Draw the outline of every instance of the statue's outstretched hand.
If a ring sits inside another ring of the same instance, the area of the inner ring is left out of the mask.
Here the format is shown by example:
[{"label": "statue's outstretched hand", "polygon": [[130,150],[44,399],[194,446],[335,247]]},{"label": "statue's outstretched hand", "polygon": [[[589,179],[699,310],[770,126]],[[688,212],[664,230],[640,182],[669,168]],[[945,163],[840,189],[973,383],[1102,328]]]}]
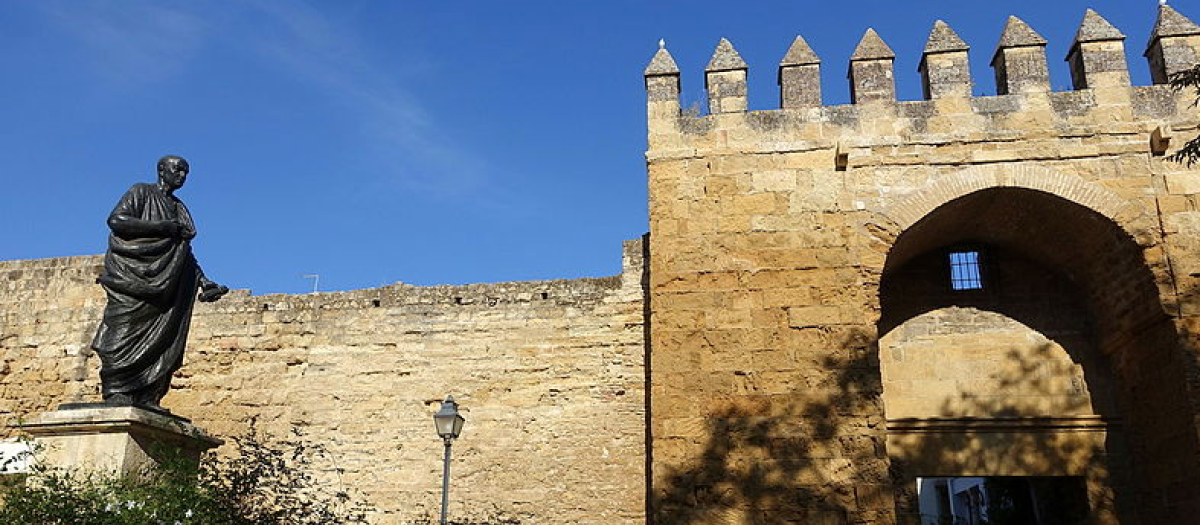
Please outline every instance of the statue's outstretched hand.
[{"label": "statue's outstretched hand", "polygon": [[198,298],[201,302],[213,302],[218,300],[226,294],[229,290],[226,286],[220,285],[210,281],[207,281],[201,284],[201,291]]}]

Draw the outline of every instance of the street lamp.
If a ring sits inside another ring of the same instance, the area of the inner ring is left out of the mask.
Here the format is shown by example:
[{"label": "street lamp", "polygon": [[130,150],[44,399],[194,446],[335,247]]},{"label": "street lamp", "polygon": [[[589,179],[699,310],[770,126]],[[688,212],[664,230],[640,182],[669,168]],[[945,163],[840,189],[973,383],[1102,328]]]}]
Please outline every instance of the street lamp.
[{"label": "street lamp", "polygon": [[452,441],[460,435],[465,420],[458,412],[458,405],[449,394],[442,403],[440,410],[433,416],[438,435],[443,438],[445,447],[442,495],[441,525],[447,525],[448,487]]}]

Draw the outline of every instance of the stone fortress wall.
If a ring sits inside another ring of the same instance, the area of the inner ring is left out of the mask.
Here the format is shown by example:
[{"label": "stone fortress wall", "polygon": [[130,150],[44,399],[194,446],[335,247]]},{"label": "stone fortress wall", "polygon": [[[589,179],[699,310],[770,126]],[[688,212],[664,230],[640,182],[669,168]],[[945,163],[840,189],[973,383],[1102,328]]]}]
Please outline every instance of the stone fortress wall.
[{"label": "stone fortress wall", "polygon": [[[751,66],[722,38],[704,72],[709,115],[680,112],[680,72],[667,49],[660,49],[646,69],[650,216],[650,316],[651,504],[654,523],[776,523],[865,524],[918,523],[914,481],[919,476],[1064,476],[1084,479],[1096,523],[1185,523],[1200,515],[1200,256],[1200,172],[1163,159],[1197,133],[1192,96],[1161,85],[1169,75],[1200,63],[1200,27],[1165,4],[1144,48],[1156,85],[1130,86],[1122,32],[1089,9],[1068,55],[1074,90],[1051,92],[1044,38],[1019,18],[1009,18],[996,46],[970,47],[944,22],[934,24],[919,64],[925,100],[896,101],[894,53],[874,30],[867,30],[849,63],[850,105],[822,106],[820,77],[824,63],[803,38],[797,37],[772,75],[780,82],[779,110],[749,111],[746,82]],[[982,290],[956,292],[950,288],[947,254],[962,247],[979,251],[986,280]],[[968,59],[988,59],[995,71],[995,96],[976,96]]]},{"label": "stone fortress wall", "polygon": [[[1186,523],[1200,511],[1200,172],[1163,159],[1198,131],[1190,97],[1160,85],[1167,75],[1200,62],[1200,27],[1165,5],[1145,50],[1156,86],[1130,86],[1122,33],[1094,12],[1087,13],[1068,58],[1075,90],[1051,92],[1043,38],[1020,19],[1009,19],[991,59],[999,96],[973,96],[967,45],[944,23],[934,25],[920,65],[925,101],[896,101],[892,52],[876,32],[868,30],[850,61],[851,105],[821,106],[821,59],[798,37],[779,66],[780,110],[747,111],[747,63],[722,39],[705,72],[710,115],[684,115],[679,106],[680,71],[664,48],[646,68],[650,244],[628,243],[622,276],[600,279],[419,288],[400,285],[364,291],[290,296],[235,294],[197,311],[186,365],[165,403],[217,434],[237,433],[253,419],[275,436],[295,426],[334,450],[346,485],[365,492],[390,523],[436,511],[439,448],[429,420],[443,394],[455,393],[469,411],[466,433],[456,446],[455,500],[458,509],[503,509],[531,523],[713,523],[916,524],[915,476],[1065,476],[1083,478],[1097,523]],[[0,262],[0,413],[22,417],[61,402],[96,399],[96,362],[86,349],[104,299],[94,283],[98,257]],[[947,288],[945,254],[961,247],[980,251],[985,289],[963,295]]]},{"label": "stone fortress wall", "polygon": [[[252,419],[268,439],[289,437],[295,427],[305,440],[327,446],[331,459],[317,461],[327,482],[360,491],[380,512],[379,523],[406,523],[439,511],[442,446],[430,418],[446,394],[453,394],[465,410],[466,428],[454,447],[452,512],[459,518],[505,513],[528,523],[637,523],[645,514],[643,242],[626,242],[621,276],[555,281],[420,287],[399,284],[376,289],[299,295],[255,295],[237,289],[217,303],[197,303],[184,364],[163,404],[220,437],[245,433]],[[103,267],[100,255],[0,262],[0,416],[6,423],[50,409],[64,402],[99,401],[98,358],[88,349],[104,304],[104,292],[94,281]]]}]

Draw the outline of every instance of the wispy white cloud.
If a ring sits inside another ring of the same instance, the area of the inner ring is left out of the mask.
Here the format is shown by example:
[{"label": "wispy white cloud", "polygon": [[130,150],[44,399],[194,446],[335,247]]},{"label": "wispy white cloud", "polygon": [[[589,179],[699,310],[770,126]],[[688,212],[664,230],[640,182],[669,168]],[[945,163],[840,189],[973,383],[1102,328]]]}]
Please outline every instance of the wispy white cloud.
[{"label": "wispy white cloud", "polygon": [[405,185],[423,190],[452,195],[479,190],[485,182],[485,163],[437,126],[422,104],[391,75],[389,69],[372,62],[368,51],[362,48],[346,27],[340,26],[305,4],[292,2],[257,2],[256,6],[277,23],[281,31],[249,35],[256,49],[267,59],[300,77],[322,88],[355,114],[380,155]]},{"label": "wispy white cloud", "polygon": [[48,0],[40,5],[62,31],[81,41],[91,59],[89,67],[113,81],[136,83],[163,81],[188,72],[188,65],[208,47],[230,46],[326,94],[328,103],[341,107],[354,119],[365,142],[361,147],[384,170],[391,170],[390,179],[403,187],[449,197],[487,192],[492,206],[506,199],[488,185],[488,167],[479,155],[457,141],[401,82],[402,76],[372,60],[372,54],[356,36],[354,28],[303,2],[254,1],[219,5],[165,0],[125,0],[118,2],[74,2]]},{"label": "wispy white cloud", "polygon": [[87,64],[97,74],[119,84],[133,84],[158,81],[177,75],[200,49],[208,28],[203,18],[185,10],[172,7],[166,3],[149,0],[131,0],[120,2],[72,2],[47,0],[36,4],[57,25],[67,34],[81,41],[83,51],[91,57]]}]

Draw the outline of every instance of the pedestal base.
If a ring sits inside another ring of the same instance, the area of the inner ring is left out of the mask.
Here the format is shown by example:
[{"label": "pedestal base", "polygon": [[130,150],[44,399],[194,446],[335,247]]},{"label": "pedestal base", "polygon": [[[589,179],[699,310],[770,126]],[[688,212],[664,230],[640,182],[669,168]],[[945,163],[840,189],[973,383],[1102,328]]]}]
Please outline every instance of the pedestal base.
[{"label": "pedestal base", "polygon": [[43,447],[39,459],[54,467],[107,471],[123,473],[135,473],[173,456],[198,461],[201,452],[222,445],[222,441],[211,436],[185,419],[130,406],[120,407],[94,405],[90,407],[63,409],[46,413],[15,426],[31,435]]}]

